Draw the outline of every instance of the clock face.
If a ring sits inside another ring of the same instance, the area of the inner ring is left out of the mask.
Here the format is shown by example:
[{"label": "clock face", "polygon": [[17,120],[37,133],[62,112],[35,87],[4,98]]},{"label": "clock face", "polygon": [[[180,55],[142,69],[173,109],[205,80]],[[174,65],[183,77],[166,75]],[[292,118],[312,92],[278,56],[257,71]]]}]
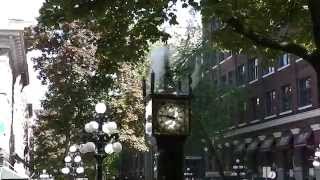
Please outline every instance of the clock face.
[{"label": "clock face", "polygon": [[185,110],[182,105],[171,103],[167,103],[162,105],[161,105],[158,111],[157,117],[159,125],[161,131],[169,132],[173,133],[172,132],[178,133],[176,132],[183,132],[185,127],[184,128],[185,117],[186,119],[185,114],[186,116]]}]

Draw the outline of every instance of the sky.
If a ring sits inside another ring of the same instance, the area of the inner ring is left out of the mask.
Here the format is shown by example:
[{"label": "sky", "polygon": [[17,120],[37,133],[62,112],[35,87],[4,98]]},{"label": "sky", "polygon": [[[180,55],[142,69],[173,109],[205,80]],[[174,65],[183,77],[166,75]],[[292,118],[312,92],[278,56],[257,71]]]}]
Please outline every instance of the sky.
[{"label": "sky", "polygon": [[[18,28],[38,23],[35,18],[39,16],[39,10],[45,0],[1,0],[0,13],[0,29],[17,28],[17,23],[13,24],[8,21],[8,19],[19,19],[25,22],[18,24]],[[29,97],[28,99],[29,103],[32,103],[35,109],[40,108],[40,101],[43,97],[46,89],[46,87],[41,85],[40,81],[37,78],[37,72],[34,71],[33,66],[31,59],[34,56],[36,56],[40,53],[32,52],[27,54],[29,73],[30,84],[26,88],[27,93]],[[201,26],[201,19],[199,14],[197,14],[195,19],[191,16],[188,9],[183,9],[179,8],[177,13],[179,25],[172,27],[166,24],[165,27],[166,31],[172,35],[176,33],[181,34],[186,34],[186,28],[190,22],[191,18],[192,24]],[[177,7],[181,7],[181,3],[178,3]],[[175,39],[170,40],[175,42]]]}]

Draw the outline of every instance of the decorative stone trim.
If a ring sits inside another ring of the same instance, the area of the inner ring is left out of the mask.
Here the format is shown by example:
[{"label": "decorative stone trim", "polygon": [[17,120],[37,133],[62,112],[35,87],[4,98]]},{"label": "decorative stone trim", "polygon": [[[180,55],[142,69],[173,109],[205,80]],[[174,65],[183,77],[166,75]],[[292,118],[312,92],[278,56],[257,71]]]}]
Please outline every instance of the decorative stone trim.
[{"label": "decorative stone trim", "polygon": [[252,84],[258,81],[258,77],[257,79],[255,79],[249,82],[249,84]]},{"label": "decorative stone trim", "polygon": [[278,115],[284,115],[294,112],[292,110],[289,110],[287,111],[282,112]]},{"label": "decorative stone trim", "polygon": [[294,129],[290,129],[291,133],[295,135],[300,133],[300,128],[292,128]]},{"label": "decorative stone trim", "polygon": [[255,124],[241,128],[236,129],[232,131],[227,132],[224,136],[227,138],[227,137],[231,137],[242,134],[250,132],[252,132],[268,128],[275,127],[281,125],[289,124],[290,123],[302,121],[309,118],[318,117],[320,116],[320,109],[318,108],[319,109],[315,109],[308,111],[292,115],[279,118],[275,119],[271,121],[264,122]]},{"label": "decorative stone trim", "polygon": [[264,118],[265,120],[273,118],[277,117],[276,116],[276,114],[275,114],[268,116]]},{"label": "decorative stone trim", "polygon": [[302,110],[312,107],[312,104],[308,104],[310,105],[303,106],[298,108],[298,110]]},{"label": "decorative stone trim", "polygon": [[257,120],[250,121],[250,125],[251,124],[255,123],[260,122],[260,119],[255,119]]},{"label": "decorative stone trim", "polygon": [[320,124],[314,124],[310,125],[310,128],[313,130],[311,131],[315,131],[320,130]]},{"label": "decorative stone trim", "polygon": [[246,125],[248,123],[242,123],[237,125],[239,126],[237,127],[242,127]]},{"label": "decorative stone trim", "polygon": [[252,138],[247,138],[246,137],[245,142],[248,143],[252,142]]},{"label": "decorative stone trim", "polygon": [[261,135],[257,137],[259,138],[260,142],[261,141],[265,140],[266,136],[265,135]]},{"label": "decorative stone trim", "polygon": [[275,73],[275,71],[271,71],[273,72],[269,72],[269,73],[262,76],[262,78],[265,78]]},{"label": "decorative stone trim", "polygon": [[234,140],[232,143],[234,144],[232,145],[236,145],[240,143],[239,142],[238,140]]},{"label": "decorative stone trim", "polygon": [[280,71],[290,66],[290,64],[288,64],[286,65],[281,67],[276,70]]},{"label": "decorative stone trim", "polygon": [[275,138],[278,138],[282,136],[282,132],[274,132],[273,135]]}]

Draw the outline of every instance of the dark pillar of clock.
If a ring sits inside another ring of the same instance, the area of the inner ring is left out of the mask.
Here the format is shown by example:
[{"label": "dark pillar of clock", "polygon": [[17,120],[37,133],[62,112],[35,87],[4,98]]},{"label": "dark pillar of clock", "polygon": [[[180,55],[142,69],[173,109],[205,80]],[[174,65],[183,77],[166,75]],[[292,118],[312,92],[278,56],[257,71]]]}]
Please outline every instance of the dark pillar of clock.
[{"label": "dark pillar of clock", "polygon": [[162,135],[158,135],[160,136],[156,136],[158,152],[159,153],[158,162],[158,170],[157,179],[160,180],[182,180],[184,179],[183,170],[184,154],[183,147],[185,142],[186,136],[182,136]]}]

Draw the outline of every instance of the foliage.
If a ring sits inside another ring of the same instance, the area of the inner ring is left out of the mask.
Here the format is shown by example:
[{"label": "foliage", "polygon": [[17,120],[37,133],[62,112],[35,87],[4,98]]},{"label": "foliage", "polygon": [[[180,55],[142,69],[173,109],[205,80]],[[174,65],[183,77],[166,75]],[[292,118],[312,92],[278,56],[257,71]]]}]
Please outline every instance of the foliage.
[{"label": "foliage", "polygon": [[[42,169],[55,169],[63,167],[63,159],[67,152],[69,146],[74,143],[79,144],[81,140],[83,131],[84,124],[91,120],[94,116],[94,104],[100,101],[110,102],[112,109],[118,109],[110,112],[119,126],[121,131],[120,140],[127,144],[131,147],[140,150],[146,150],[143,139],[141,115],[143,105],[141,95],[137,92],[141,91],[139,76],[140,71],[138,67],[144,67],[143,61],[138,61],[134,63],[128,62],[121,62],[98,55],[97,43],[102,37],[98,34],[88,29],[86,25],[80,22],[73,22],[71,23],[64,23],[55,29],[39,26],[33,28],[29,28],[26,32],[26,43],[28,46],[28,50],[36,50],[42,54],[32,60],[35,62],[34,68],[39,72],[39,78],[48,88],[45,98],[42,103],[43,110],[39,111],[38,118],[34,127],[34,142],[35,152],[33,152],[33,163],[36,172]],[[117,93],[122,95],[117,97]],[[59,172],[49,172],[54,174]]]},{"label": "foliage", "polygon": [[320,29],[318,25],[320,21],[320,14],[318,10],[320,6],[319,2],[315,0],[302,1],[286,0],[268,0],[264,1],[248,0],[237,1],[231,0],[224,1],[216,0],[211,1],[204,0],[201,5],[204,24],[211,25],[206,28],[206,36],[209,40],[212,46],[222,49],[232,50],[234,52],[245,53],[268,59],[273,59],[283,52],[291,53],[308,61],[313,65],[317,64],[315,56],[319,57],[320,33]]}]

